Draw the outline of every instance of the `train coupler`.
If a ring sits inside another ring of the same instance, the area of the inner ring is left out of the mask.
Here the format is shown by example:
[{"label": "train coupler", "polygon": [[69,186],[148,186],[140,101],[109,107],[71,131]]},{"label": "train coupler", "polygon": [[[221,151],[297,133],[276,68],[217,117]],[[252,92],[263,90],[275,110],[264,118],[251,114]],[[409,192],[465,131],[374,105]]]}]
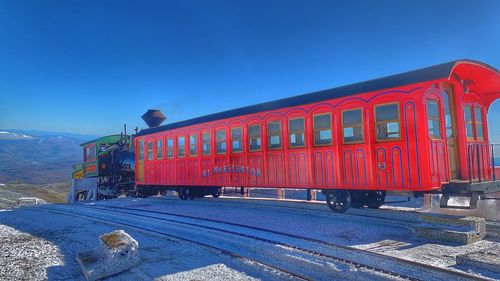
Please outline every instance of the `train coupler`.
[{"label": "train coupler", "polygon": [[[465,209],[476,209],[478,201],[481,200],[482,194],[478,192],[472,192],[469,196],[465,196],[462,194],[456,195],[456,196],[448,194],[443,194],[440,199],[440,208],[444,208]],[[451,198],[456,199],[452,201],[459,203],[450,205],[449,203]],[[469,202],[468,206],[464,204],[467,200]]]}]

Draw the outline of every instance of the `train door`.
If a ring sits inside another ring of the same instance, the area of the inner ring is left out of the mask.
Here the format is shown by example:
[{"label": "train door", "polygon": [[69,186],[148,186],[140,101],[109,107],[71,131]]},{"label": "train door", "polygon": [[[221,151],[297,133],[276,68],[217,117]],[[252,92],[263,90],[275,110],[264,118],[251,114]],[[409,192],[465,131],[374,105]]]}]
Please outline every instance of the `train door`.
[{"label": "train door", "polygon": [[139,140],[138,143],[138,151],[137,170],[137,181],[139,182],[143,182],[144,180],[144,140]]},{"label": "train door", "polygon": [[330,108],[322,108],[312,113],[312,126],[313,132],[310,138],[312,150],[311,158],[313,163],[312,168],[312,177],[314,181],[314,187],[320,189],[333,188],[341,185],[338,175],[340,158],[336,143],[334,143],[333,132],[336,131],[336,123],[333,119],[333,113],[329,112]]},{"label": "train door", "polygon": [[428,136],[430,145],[430,149],[431,179],[433,186],[440,186],[442,182],[449,181],[446,161],[446,136],[443,130],[445,128],[443,119],[444,107],[444,103],[440,96],[433,94],[429,94],[426,99],[427,120],[428,130]]},{"label": "train door", "polygon": [[455,101],[454,97],[453,86],[449,84],[443,84],[443,102],[445,118],[444,117],[445,125],[445,134],[448,151],[449,165],[450,170],[451,174],[451,179],[460,179],[460,167],[458,151],[457,136],[456,114],[455,109]]}]

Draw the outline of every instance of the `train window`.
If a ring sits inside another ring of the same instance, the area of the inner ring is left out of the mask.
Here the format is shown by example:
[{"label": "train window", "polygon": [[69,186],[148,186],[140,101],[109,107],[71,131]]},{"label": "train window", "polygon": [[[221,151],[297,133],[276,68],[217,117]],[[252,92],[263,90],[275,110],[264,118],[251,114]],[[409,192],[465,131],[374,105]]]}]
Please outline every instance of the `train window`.
[{"label": "train window", "polygon": [[296,118],[294,119],[290,119],[289,122],[289,143],[290,147],[302,147],[305,145],[304,138],[304,118]]},{"label": "train window", "polygon": [[161,140],[157,140],[156,147],[156,159],[162,159],[163,157],[163,141]]},{"label": "train window", "polygon": [[91,149],[91,156],[92,160],[96,160],[97,158],[97,144],[95,147],[94,145]]},{"label": "train window", "polygon": [[477,107],[474,108],[475,118],[476,136],[476,138],[481,140],[484,138],[483,133],[483,127],[482,116],[482,112],[481,108]]},{"label": "train window", "polygon": [[347,110],[342,112],[342,126],[343,140],[344,144],[357,143],[363,143],[363,128],[362,109],[353,109],[351,110]]},{"label": "train window", "polygon": [[332,132],[331,128],[332,124],[331,120],[331,116],[330,112],[325,114],[321,114],[313,116],[314,136],[314,144],[317,146],[328,145],[332,144]]},{"label": "train window", "polygon": [[139,147],[138,156],[138,160],[144,160],[144,140],[139,140]]},{"label": "train window", "polygon": [[233,128],[231,131],[231,136],[232,152],[240,152],[243,150],[242,145],[242,128]]},{"label": "train window", "polygon": [[167,140],[167,158],[173,158],[174,156],[174,143],[173,139],[169,138]]},{"label": "train window", "polygon": [[153,160],[153,142],[148,142],[147,145],[147,160]]},{"label": "train window", "polygon": [[439,103],[436,101],[428,100],[427,103],[428,128],[428,131],[429,137],[434,138],[441,138],[441,125],[439,107]]},{"label": "train window", "polygon": [[392,140],[399,139],[400,137],[399,109],[399,105],[396,103],[391,104],[377,105],[375,107],[376,133],[376,137],[378,141]]},{"label": "train window", "polygon": [[249,150],[252,151],[257,151],[261,149],[261,126],[258,124],[254,125],[250,125],[249,128]]},{"label": "train window", "polygon": [[91,159],[91,154],[90,147],[86,147],[85,150],[85,161],[87,161]]},{"label": "train window", "polygon": [[184,157],[185,155],[185,137],[183,136],[178,136],[177,151],[179,153],[177,153],[179,157]]},{"label": "train window", "polygon": [[267,124],[268,147],[270,149],[276,149],[281,148],[281,125],[279,121],[275,122],[271,122]]},{"label": "train window", "polygon": [[451,109],[453,105],[453,86],[450,84],[444,84],[444,92],[442,96],[443,100],[444,110],[445,132],[446,138],[450,138],[454,137],[454,127],[453,129],[454,124],[453,124],[452,120],[454,120],[454,113]]},{"label": "train window", "polygon": [[464,106],[464,111],[466,127],[466,137],[469,139],[473,139],[474,137],[473,127],[472,114],[472,108],[469,106]]},{"label": "train window", "polygon": [[226,153],[226,130],[218,130],[220,131],[216,131],[216,153],[220,154],[225,153]]},{"label": "train window", "polygon": [[189,152],[190,156],[196,156],[198,153],[198,136],[195,134],[191,135],[189,135]]},{"label": "train window", "polygon": [[202,154],[205,155],[210,155],[211,153],[211,136],[209,132],[207,132],[202,134]]}]

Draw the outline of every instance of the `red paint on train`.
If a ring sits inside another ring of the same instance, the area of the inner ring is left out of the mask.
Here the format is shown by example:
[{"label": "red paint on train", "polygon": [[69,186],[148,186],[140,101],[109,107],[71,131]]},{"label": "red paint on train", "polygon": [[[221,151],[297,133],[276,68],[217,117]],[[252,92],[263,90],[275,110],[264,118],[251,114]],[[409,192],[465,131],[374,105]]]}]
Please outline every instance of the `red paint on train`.
[{"label": "red paint on train", "polygon": [[[481,63],[466,60],[456,62],[447,76],[368,92],[361,89],[356,94],[288,107],[242,115],[190,125],[168,130],[140,134],[135,138],[136,152],[136,186],[215,186],[268,187],[330,189],[412,191],[428,191],[440,189],[442,185],[454,180],[482,179],[491,180],[494,172],[491,167],[486,114],[491,103],[500,96],[500,75],[498,71]],[[218,149],[227,151],[217,154]],[[250,149],[250,141],[255,148]]]}]

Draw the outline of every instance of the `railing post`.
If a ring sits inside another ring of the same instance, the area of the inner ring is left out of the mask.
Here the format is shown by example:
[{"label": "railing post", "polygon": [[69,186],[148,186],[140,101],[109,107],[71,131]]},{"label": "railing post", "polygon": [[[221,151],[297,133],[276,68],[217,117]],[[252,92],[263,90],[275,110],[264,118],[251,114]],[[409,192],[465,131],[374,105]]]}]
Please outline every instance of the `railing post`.
[{"label": "railing post", "polygon": [[478,178],[479,182],[482,182],[481,173],[481,144],[478,144],[477,147],[477,160],[478,164],[477,162],[478,170]]},{"label": "railing post", "polygon": [[491,145],[491,149],[492,153],[491,151],[492,163],[492,167],[493,181],[496,181],[496,174],[495,157],[495,145],[493,144]]},{"label": "railing post", "polygon": [[468,165],[469,183],[472,184],[472,179],[473,175],[472,170],[472,155],[471,144],[468,144],[467,151]]}]

